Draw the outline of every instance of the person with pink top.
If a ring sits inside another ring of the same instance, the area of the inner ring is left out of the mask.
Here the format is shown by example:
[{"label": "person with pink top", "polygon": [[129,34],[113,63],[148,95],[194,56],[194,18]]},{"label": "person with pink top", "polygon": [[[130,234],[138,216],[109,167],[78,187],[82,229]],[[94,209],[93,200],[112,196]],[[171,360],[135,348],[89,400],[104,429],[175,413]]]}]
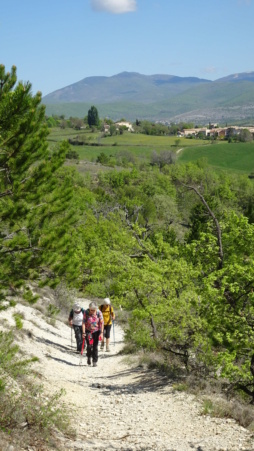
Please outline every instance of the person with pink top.
[{"label": "person with pink top", "polygon": [[93,361],[93,366],[96,367],[98,360],[98,341],[102,339],[104,326],[103,316],[101,312],[97,307],[97,305],[94,301],[89,304],[89,309],[85,310],[83,317],[82,330],[82,335],[83,339],[85,338],[87,345],[87,364],[91,366],[91,357]]}]

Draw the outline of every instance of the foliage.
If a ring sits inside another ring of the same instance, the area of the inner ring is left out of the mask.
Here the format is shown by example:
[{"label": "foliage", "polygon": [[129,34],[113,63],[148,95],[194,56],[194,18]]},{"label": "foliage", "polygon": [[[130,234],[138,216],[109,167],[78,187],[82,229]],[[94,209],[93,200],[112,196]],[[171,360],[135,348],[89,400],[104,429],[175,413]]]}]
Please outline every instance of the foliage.
[{"label": "foliage", "polygon": [[0,331],[0,355],[1,371],[0,382],[1,386],[1,390],[4,391],[9,377],[16,379],[22,376],[27,373],[31,365],[31,363],[38,360],[36,357],[29,359],[22,359],[17,356],[19,349],[18,345],[14,344],[14,336],[12,330],[7,333]]},{"label": "foliage", "polygon": [[96,160],[96,162],[103,164],[107,164],[110,160],[110,158],[103,152],[101,152],[98,156]]},{"label": "foliage", "polygon": [[79,153],[75,150],[69,149],[66,153],[66,159],[70,159],[79,160]]},{"label": "foliage", "polygon": [[174,152],[170,151],[161,151],[159,154],[155,151],[153,151],[151,159],[151,165],[157,165],[161,170],[165,165],[169,164],[173,164],[175,162],[176,158],[176,156]]},{"label": "foliage", "polygon": [[242,129],[240,132],[239,140],[242,142],[248,142],[253,141],[253,134],[247,129]]},{"label": "foliage", "polygon": [[22,322],[23,316],[21,314],[17,313],[16,312],[13,316],[16,324],[16,328],[18,329],[22,329],[23,327],[23,320]]},{"label": "foliage", "polygon": [[63,275],[71,253],[66,247],[69,239],[67,227],[75,221],[76,216],[70,206],[73,196],[73,184],[65,170],[59,171],[65,160],[68,145],[65,141],[50,152],[47,142],[48,131],[44,115],[45,108],[40,105],[41,99],[41,93],[32,96],[30,83],[16,83],[16,68],[13,66],[11,73],[6,73],[4,66],[0,66],[0,80],[1,84],[0,95],[0,187],[1,222],[0,235],[0,280],[2,290],[10,289],[12,294],[31,279],[50,280],[52,284],[56,283],[59,272]]},{"label": "foliage", "polygon": [[[177,356],[188,371],[215,377],[219,374],[233,387],[243,390],[252,397],[253,377],[249,369],[252,361],[252,309],[253,266],[254,262],[250,251],[253,247],[254,228],[241,213],[236,194],[240,184],[231,187],[229,179],[212,174],[206,166],[190,164],[186,166],[171,167],[172,181],[167,173],[152,172],[146,174],[147,183],[138,171],[114,171],[100,176],[100,186],[110,194],[110,206],[101,205],[99,214],[91,216],[84,230],[80,230],[81,235],[78,248],[83,260],[86,276],[83,280],[84,288],[87,293],[100,296],[109,295],[131,313],[126,337],[138,347]],[[160,203],[172,207],[178,198],[172,218],[174,222],[180,213],[180,199],[186,196],[186,184],[196,186],[201,184],[207,203],[202,203],[194,191],[188,193],[188,210],[194,212],[189,215],[189,228],[188,241],[178,242],[176,235],[168,233],[169,212],[159,208]],[[220,261],[217,232],[214,222],[207,208],[207,204],[219,219],[222,232],[223,260]],[[175,179],[175,188],[171,183]]]},{"label": "foliage", "polygon": [[99,124],[99,117],[97,108],[95,106],[91,106],[91,107],[88,111],[88,123],[89,127],[96,126],[100,125]]},{"label": "foliage", "polygon": [[[115,305],[121,305],[127,313],[126,339],[131,347],[158,353],[167,359],[172,356],[179,361],[179,367],[202,377],[221,377],[228,387],[240,390],[254,399],[253,327],[254,321],[254,261],[252,250],[254,245],[253,184],[244,174],[240,176],[234,171],[214,171],[210,165],[231,168],[249,172],[253,150],[250,143],[217,144],[195,147],[198,141],[191,139],[192,150],[182,151],[177,161],[171,147],[176,144],[174,127],[172,138],[166,135],[166,128],[137,121],[135,126],[140,133],[119,135],[117,145],[114,150],[114,137],[103,138],[97,131],[82,131],[82,143],[78,152],[82,159],[90,159],[102,163],[80,176],[70,162],[66,163],[65,156],[70,149],[69,139],[78,141],[81,134],[65,129],[51,134],[47,145],[48,130],[45,123],[44,108],[40,106],[40,95],[30,96],[30,85],[19,84],[14,88],[16,81],[15,69],[9,76],[1,67],[2,89],[0,99],[1,226],[0,235],[0,281],[3,288],[14,291],[23,287],[23,296],[32,304],[36,299],[26,286],[31,279],[54,286],[60,281],[85,296],[110,297]],[[53,320],[57,310],[50,304],[48,314]],[[105,168],[103,164],[112,164],[116,162],[125,167]],[[241,162],[234,163],[236,157],[241,153]],[[181,140],[181,145],[186,146],[186,140]],[[84,166],[79,164],[80,174]]]},{"label": "foliage", "polygon": [[[34,440],[37,436],[47,438],[52,434],[56,427],[68,433],[71,433],[67,412],[60,399],[63,394],[63,390],[50,395],[46,394],[42,386],[31,382],[27,375],[31,373],[31,366],[33,362],[38,361],[36,357],[25,359],[20,356],[18,344],[14,344],[14,335],[12,331],[8,331],[8,333],[0,332],[0,365],[1,369],[0,374],[0,429],[6,432],[11,436],[26,425]],[[15,320],[19,319],[19,315],[15,315]],[[23,434],[21,439],[26,440]],[[25,435],[28,439],[29,434]]]}]

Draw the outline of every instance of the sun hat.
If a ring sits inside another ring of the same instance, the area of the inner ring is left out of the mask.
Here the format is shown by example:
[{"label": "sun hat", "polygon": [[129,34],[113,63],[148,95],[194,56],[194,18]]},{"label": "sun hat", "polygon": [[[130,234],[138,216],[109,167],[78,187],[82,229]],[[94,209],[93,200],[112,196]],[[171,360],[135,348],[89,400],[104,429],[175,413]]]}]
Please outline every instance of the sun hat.
[{"label": "sun hat", "polygon": [[77,311],[81,310],[81,307],[79,303],[75,303],[73,307],[74,312],[75,311]]},{"label": "sun hat", "polygon": [[104,301],[104,305],[110,305],[110,298],[105,298]]}]

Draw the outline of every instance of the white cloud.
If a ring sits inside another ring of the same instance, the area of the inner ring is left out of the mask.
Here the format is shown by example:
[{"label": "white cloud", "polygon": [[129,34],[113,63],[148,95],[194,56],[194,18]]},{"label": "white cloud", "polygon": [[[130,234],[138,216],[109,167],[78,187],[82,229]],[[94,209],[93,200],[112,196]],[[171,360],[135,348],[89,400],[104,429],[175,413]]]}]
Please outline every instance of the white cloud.
[{"label": "white cloud", "polygon": [[92,8],[96,11],[104,11],[115,14],[121,14],[134,11],[136,10],[136,0],[91,0],[91,4]]}]

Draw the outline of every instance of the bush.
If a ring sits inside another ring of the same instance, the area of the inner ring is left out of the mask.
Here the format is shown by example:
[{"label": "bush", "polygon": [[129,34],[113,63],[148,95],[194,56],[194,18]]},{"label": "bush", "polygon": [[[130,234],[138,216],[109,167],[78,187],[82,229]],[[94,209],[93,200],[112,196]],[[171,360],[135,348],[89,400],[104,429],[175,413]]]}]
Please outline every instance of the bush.
[{"label": "bush", "polygon": [[79,155],[77,151],[75,150],[69,149],[66,154],[66,159],[74,159],[79,160]]},{"label": "bush", "polygon": [[60,391],[51,395],[45,394],[42,386],[30,381],[27,373],[31,374],[30,365],[35,361],[39,361],[36,357],[26,360],[19,358],[19,347],[14,344],[14,336],[12,330],[7,333],[0,332],[0,430],[7,432],[9,436],[23,442],[22,446],[36,440],[36,438],[47,440],[52,434],[56,428],[63,431],[68,434],[73,436],[74,434],[70,427],[66,408],[59,402],[64,391]]},{"label": "bush", "polygon": [[239,424],[243,427],[253,429],[254,421],[254,411],[253,407],[248,405],[244,405],[240,403],[236,400],[232,401],[228,401],[224,399],[217,399],[205,398],[203,401],[202,414],[207,415],[218,418],[231,418],[235,420]]},{"label": "bush", "polygon": [[101,152],[98,156],[96,160],[96,162],[97,162],[103,165],[103,164],[107,164],[109,162],[110,158],[103,152]]},{"label": "bush", "polygon": [[13,316],[16,324],[16,328],[18,329],[22,329],[23,327],[23,323],[22,319],[24,319],[24,315],[19,313],[15,313]]}]

